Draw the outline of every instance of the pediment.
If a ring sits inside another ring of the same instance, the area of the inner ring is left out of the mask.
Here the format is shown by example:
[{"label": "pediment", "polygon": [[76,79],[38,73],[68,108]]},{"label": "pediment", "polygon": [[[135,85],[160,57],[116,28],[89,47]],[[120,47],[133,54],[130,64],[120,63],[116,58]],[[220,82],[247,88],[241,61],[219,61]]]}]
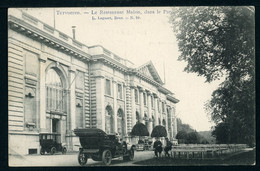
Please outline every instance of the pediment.
[{"label": "pediment", "polygon": [[137,71],[144,75],[145,76],[161,84],[163,84],[163,83],[157,71],[151,61],[143,65],[138,68],[137,67]]}]

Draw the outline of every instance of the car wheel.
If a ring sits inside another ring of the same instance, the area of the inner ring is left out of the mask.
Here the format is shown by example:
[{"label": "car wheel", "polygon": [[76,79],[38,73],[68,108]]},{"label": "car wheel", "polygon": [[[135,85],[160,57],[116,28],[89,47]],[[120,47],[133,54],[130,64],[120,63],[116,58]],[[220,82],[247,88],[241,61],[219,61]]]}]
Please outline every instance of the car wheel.
[{"label": "car wheel", "polygon": [[56,148],[54,147],[52,147],[50,152],[51,154],[52,155],[56,153]]},{"label": "car wheel", "polygon": [[110,165],[112,159],[112,155],[110,150],[104,150],[102,154],[102,160],[105,165]]},{"label": "car wheel", "polygon": [[128,155],[127,156],[123,156],[123,160],[126,161],[133,161],[134,157],[134,149],[132,149],[128,151]]},{"label": "car wheel", "polygon": [[66,154],[67,150],[66,147],[63,147],[62,150],[62,154]]},{"label": "car wheel", "polygon": [[87,158],[85,154],[81,152],[79,152],[78,157],[78,163],[82,166],[84,166],[87,162]]},{"label": "car wheel", "polygon": [[134,158],[134,150],[132,149],[130,150],[129,151],[129,157],[128,157],[131,162]]},{"label": "car wheel", "polygon": [[45,152],[43,148],[40,149],[40,154],[43,155],[45,154]]}]

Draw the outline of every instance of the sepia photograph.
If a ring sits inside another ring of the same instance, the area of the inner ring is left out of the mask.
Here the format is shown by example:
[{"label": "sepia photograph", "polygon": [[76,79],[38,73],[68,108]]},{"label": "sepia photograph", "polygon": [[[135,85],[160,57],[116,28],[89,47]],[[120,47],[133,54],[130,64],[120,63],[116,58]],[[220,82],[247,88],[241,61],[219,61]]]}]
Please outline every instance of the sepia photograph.
[{"label": "sepia photograph", "polygon": [[142,166],[232,166],[237,165],[254,166],[256,162],[256,123],[255,94],[255,6],[190,6],[174,7],[103,7],[51,8],[8,8],[8,158],[9,167],[58,167]]}]

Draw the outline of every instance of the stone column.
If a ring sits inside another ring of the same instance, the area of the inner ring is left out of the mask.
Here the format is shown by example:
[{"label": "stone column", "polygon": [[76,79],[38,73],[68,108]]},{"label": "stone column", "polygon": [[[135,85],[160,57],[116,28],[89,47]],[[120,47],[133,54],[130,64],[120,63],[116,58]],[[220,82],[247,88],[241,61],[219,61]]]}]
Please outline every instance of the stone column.
[{"label": "stone column", "polygon": [[144,123],[143,116],[144,118],[144,102],[143,95],[144,91],[143,93],[144,90],[141,88],[139,89],[140,93],[140,119],[141,123]]},{"label": "stone column", "polygon": [[[158,97],[158,100],[157,105],[159,106],[157,106],[159,110],[157,111],[159,111],[158,114],[158,118],[160,118],[160,125],[162,125],[162,110],[161,105],[161,101]],[[159,125],[159,120],[158,123]]]},{"label": "stone column", "polygon": [[128,99],[129,98],[125,97],[130,95],[129,92],[129,86],[128,86],[124,83],[123,82],[122,88],[124,103],[124,117],[123,115],[124,121],[124,136],[126,136],[128,132],[132,131],[130,129],[130,125],[129,127],[131,120],[129,116],[131,116],[131,113],[129,113],[129,104]]},{"label": "stone column", "polygon": [[113,101],[114,105],[113,114],[113,120],[114,124],[113,127],[115,133],[119,132],[118,131],[117,124],[117,83],[114,79],[113,81],[113,87],[112,85],[113,89]]},{"label": "stone column", "polygon": [[173,125],[172,123],[173,127],[172,125],[173,129],[172,133],[173,131],[173,137],[175,138],[177,134],[178,130],[177,129],[177,120],[174,106],[172,109],[172,119]]},{"label": "stone column", "polygon": [[159,125],[158,124],[158,104],[157,99],[158,101],[158,97],[155,93],[154,95],[154,102],[155,108],[154,112],[155,126]]},{"label": "stone column", "polygon": [[76,101],[75,90],[75,81],[76,73],[75,75],[76,70],[74,66],[72,66],[69,68],[70,88],[70,127],[73,134],[73,131],[76,127],[76,120],[75,116],[76,110],[76,106],[75,99]]},{"label": "stone column", "polygon": [[172,110],[169,106],[169,117],[168,114],[168,110],[167,113],[168,120],[170,120],[170,124],[167,125],[170,125],[169,132],[169,138],[173,138],[173,126],[172,121],[173,123],[172,116]]},{"label": "stone column", "polygon": [[105,131],[105,108],[104,93],[105,89],[104,84],[104,77],[102,76],[96,76],[96,94],[96,118],[92,118],[96,120],[96,127],[101,129]]},{"label": "stone column", "polygon": [[40,77],[39,75],[40,80],[40,84],[39,88],[40,93],[39,97],[40,119],[40,132],[45,132],[46,130],[46,96],[45,98],[46,94],[45,79],[45,75],[46,63],[47,57],[43,54],[41,54],[39,59],[40,65]]},{"label": "stone column", "polygon": [[132,86],[131,87],[131,106],[132,110],[131,108],[132,112],[132,129],[133,127],[136,123],[137,122],[136,119],[136,111],[135,96],[135,91],[136,87]]},{"label": "stone column", "polygon": [[151,101],[151,92],[147,91],[147,97],[148,111],[148,119],[149,117],[148,126],[148,130],[151,135],[152,129],[152,116],[151,112],[152,114]]},{"label": "stone column", "polygon": [[166,105],[167,107],[166,101],[164,101],[164,110],[165,114],[166,118],[165,116],[166,126],[165,127],[167,131],[169,137],[170,133],[168,129],[168,118],[167,114],[168,116]]}]

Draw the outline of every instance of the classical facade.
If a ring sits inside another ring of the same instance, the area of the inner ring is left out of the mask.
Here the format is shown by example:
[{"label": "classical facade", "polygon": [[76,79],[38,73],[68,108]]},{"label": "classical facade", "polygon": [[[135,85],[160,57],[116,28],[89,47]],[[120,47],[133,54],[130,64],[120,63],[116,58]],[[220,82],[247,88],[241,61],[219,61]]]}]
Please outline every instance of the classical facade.
[{"label": "classical facade", "polygon": [[171,91],[163,87],[163,83],[151,61],[139,67],[135,67],[131,62],[116,55],[103,47],[98,45],[89,47],[18,9],[10,9],[8,17],[8,106],[9,153],[18,153],[22,154],[39,153],[39,133],[44,132],[56,132],[61,134],[61,142],[67,146],[68,150],[77,150],[78,139],[72,131],[76,128],[100,128],[108,133],[117,133],[122,136],[126,137],[137,122],[141,122],[146,125],[150,133],[155,125],[161,125],[165,126],[168,132],[168,137],[172,138],[176,137],[177,129],[175,111],[175,104],[179,102],[173,95]]}]

